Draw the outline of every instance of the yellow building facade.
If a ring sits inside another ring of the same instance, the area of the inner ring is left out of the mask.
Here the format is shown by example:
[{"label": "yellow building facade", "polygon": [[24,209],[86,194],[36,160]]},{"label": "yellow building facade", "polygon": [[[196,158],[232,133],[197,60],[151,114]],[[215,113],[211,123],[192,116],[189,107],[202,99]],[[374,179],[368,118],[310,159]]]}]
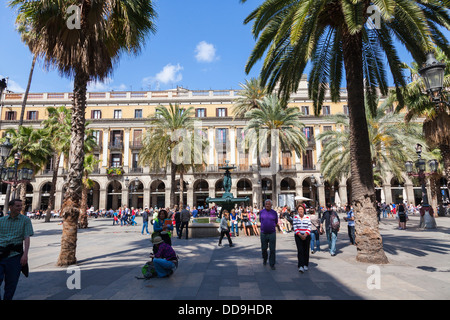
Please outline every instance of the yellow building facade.
[{"label": "yellow building facade", "polygon": [[[169,207],[170,171],[167,167],[155,172],[139,164],[139,153],[148,125],[149,118],[155,116],[155,108],[160,105],[178,104],[183,108],[193,107],[197,127],[201,129],[210,146],[206,156],[206,164],[203,172],[192,170],[184,175],[184,203],[193,206],[207,206],[205,199],[221,196],[223,171],[218,168],[227,161],[236,167],[232,172],[233,185],[231,191],[237,197],[247,196],[251,199],[249,205],[261,206],[264,198],[272,198],[275,206],[294,205],[294,197],[298,195],[313,199],[316,203],[337,202],[343,206],[348,202],[350,194],[349,179],[344,177],[339,181],[311,184],[311,176],[320,181],[320,165],[318,161],[323,146],[314,137],[326,130],[336,130],[336,124],[325,119],[323,115],[347,114],[346,91],[342,91],[340,104],[325,99],[322,116],[314,116],[313,103],[308,99],[307,82],[303,81],[298,92],[292,95],[289,105],[298,107],[304,113],[300,120],[305,126],[304,131],[308,138],[308,147],[299,158],[293,151],[279,151],[276,166],[266,164],[262,159],[261,180],[257,173],[256,154],[245,150],[242,146],[242,131],[246,124],[246,119],[233,120],[232,109],[234,101],[239,95],[239,90],[218,90],[194,91],[181,88],[166,91],[130,92],[88,92],[87,97],[86,119],[97,140],[98,147],[93,152],[99,162],[98,166],[90,176],[96,186],[89,192],[89,205],[96,209],[114,209],[124,205],[141,208],[148,206]],[[72,93],[29,93],[24,120],[24,126],[40,127],[42,120],[46,119],[48,106],[71,106]],[[46,209],[52,177],[51,163],[36,175],[27,188],[28,210]],[[14,93],[4,93],[1,102],[1,133],[10,128],[17,128],[23,95]],[[63,198],[63,185],[65,174],[64,159],[60,159],[55,210],[60,208]],[[392,202],[391,182],[387,181],[381,192],[385,194],[385,202]],[[412,183],[408,179],[401,192],[407,191],[407,198],[412,201],[414,194]],[[122,175],[111,175],[111,168],[122,168]],[[274,191],[272,187],[274,174],[276,178]],[[181,196],[178,190],[177,199]]]}]

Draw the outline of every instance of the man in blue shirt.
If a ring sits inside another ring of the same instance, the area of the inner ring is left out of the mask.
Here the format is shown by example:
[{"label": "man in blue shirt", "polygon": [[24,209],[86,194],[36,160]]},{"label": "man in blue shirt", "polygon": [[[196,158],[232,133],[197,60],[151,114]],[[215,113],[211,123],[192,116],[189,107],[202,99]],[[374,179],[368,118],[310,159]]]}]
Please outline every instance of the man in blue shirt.
[{"label": "man in blue shirt", "polygon": [[[275,270],[276,256],[275,258],[276,244],[276,226],[278,222],[278,216],[275,210],[272,209],[272,202],[269,198],[265,202],[265,208],[260,211],[260,218],[259,216],[261,227],[261,234],[260,234],[263,263],[265,266],[267,263],[268,258],[269,260],[269,264],[272,270]],[[270,256],[267,251],[268,247],[270,251]]]},{"label": "man in blue shirt", "polygon": [[346,207],[347,215],[344,219],[348,224],[348,234],[350,239],[350,243],[353,245],[355,245],[355,220],[353,211],[350,206],[348,206]]},{"label": "man in blue shirt", "polygon": [[195,206],[193,207],[192,216],[195,218],[199,217],[198,216],[198,211]]}]

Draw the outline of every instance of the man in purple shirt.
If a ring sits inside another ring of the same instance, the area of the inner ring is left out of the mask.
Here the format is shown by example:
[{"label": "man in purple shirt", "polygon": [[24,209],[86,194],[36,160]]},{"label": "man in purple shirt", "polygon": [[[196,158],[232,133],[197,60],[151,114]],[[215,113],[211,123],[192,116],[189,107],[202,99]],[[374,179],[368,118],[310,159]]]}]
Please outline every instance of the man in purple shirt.
[{"label": "man in purple shirt", "polygon": [[[260,234],[263,263],[265,266],[269,258],[269,264],[272,270],[275,270],[275,265],[276,261],[275,257],[276,241],[276,226],[278,222],[278,216],[275,210],[272,209],[272,202],[269,198],[265,202],[265,208],[260,211],[260,218],[259,216],[261,227],[261,236]],[[269,247],[270,254],[269,256],[267,251]]]}]

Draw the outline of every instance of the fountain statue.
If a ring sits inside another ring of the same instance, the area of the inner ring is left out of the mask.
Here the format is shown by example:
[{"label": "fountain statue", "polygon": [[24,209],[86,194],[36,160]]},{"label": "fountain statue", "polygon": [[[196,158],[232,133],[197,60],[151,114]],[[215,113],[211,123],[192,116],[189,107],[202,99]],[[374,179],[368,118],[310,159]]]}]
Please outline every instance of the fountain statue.
[{"label": "fountain statue", "polygon": [[235,198],[231,192],[231,188],[232,182],[230,170],[237,168],[229,165],[229,161],[225,161],[225,166],[219,167],[219,169],[225,170],[223,182],[224,193],[223,193],[222,197],[218,198],[207,198],[205,203],[214,203],[221,207],[229,212],[235,207],[235,204],[244,203],[248,203],[250,199],[248,198],[250,197]]}]

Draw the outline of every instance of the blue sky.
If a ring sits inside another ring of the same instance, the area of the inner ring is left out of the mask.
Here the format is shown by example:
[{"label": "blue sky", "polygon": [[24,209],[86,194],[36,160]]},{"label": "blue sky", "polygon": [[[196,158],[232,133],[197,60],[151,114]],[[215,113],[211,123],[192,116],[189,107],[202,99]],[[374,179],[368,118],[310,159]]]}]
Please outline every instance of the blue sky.
[{"label": "blue sky", "polygon": [[[215,90],[238,89],[245,80],[258,76],[260,63],[253,68],[250,74],[245,73],[244,68],[255,42],[251,34],[251,25],[243,25],[243,19],[263,1],[259,0],[248,0],[244,5],[237,0],[157,0],[153,2],[159,17],[156,21],[157,33],[149,36],[143,51],[137,56],[123,55],[114,70],[112,76],[103,83],[90,84],[89,91],[156,90],[165,90],[180,86],[193,90]],[[0,77],[9,77],[9,90],[23,92],[27,84],[32,57],[27,47],[22,43],[14,25],[15,13],[6,5],[7,1],[1,1],[0,8]],[[42,64],[38,62],[33,77],[31,92],[69,92],[73,90],[72,80],[59,75],[57,71],[44,70]],[[406,62],[411,63],[410,55],[404,54],[400,57]]]},{"label": "blue sky", "polygon": [[[258,75],[257,67],[248,76],[243,69],[255,42],[251,34],[251,25],[244,25],[243,20],[260,2],[260,0],[250,0],[243,4],[236,0],[155,0],[154,4],[159,16],[156,22],[157,33],[149,36],[143,51],[137,56],[123,55],[116,66],[110,79],[104,83],[91,84],[90,89],[98,91],[111,90],[165,90],[182,86],[191,90],[228,89],[237,89],[245,80]],[[9,90],[22,91],[26,88],[32,57],[27,47],[21,42],[19,34],[15,30],[14,22],[15,16],[13,10],[7,7],[5,0],[0,3],[0,44],[0,76],[9,78]],[[44,70],[43,65],[38,63],[34,73],[30,92],[72,92],[72,80],[59,76],[58,72]]]}]

